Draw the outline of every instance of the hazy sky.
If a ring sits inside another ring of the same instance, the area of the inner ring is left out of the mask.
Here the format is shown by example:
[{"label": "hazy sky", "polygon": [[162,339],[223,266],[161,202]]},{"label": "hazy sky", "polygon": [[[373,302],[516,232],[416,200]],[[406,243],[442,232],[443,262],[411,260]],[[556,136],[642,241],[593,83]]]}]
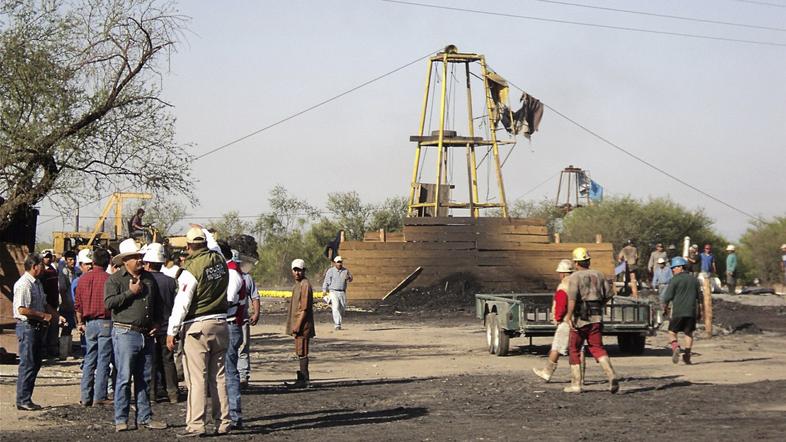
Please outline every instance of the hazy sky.
[{"label": "hazy sky", "polygon": [[[553,19],[777,43],[781,47],[617,30],[434,9],[368,0],[326,1],[183,1],[180,11],[191,18],[189,38],[171,60],[171,71],[164,81],[164,97],[176,107],[178,141],[193,143],[197,155],[250,133],[449,44],[456,44],[461,51],[483,53],[497,72],[553,108],[640,157],[744,211],[765,217],[784,216],[783,191],[786,186],[786,0],[769,0],[784,8],[735,0],[671,1],[641,1],[570,0],[574,3],[780,28],[784,31],[751,29],[597,10],[530,0],[488,2],[427,0],[423,3]],[[233,209],[250,216],[267,210],[268,191],[277,184],[321,207],[329,192],[357,190],[365,202],[381,202],[386,196],[407,195],[415,146],[407,138],[417,132],[426,68],[424,60],[331,103],[250,138],[193,164],[200,205],[190,210],[197,222]],[[749,224],[749,218],[701,195],[608,146],[547,109],[540,128],[529,143],[522,138],[503,169],[509,202],[570,165],[588,169],[609,195],[631,195],[637,198],[668,196],[690,208],[704,207],[720,232],[735,241]],[[556,196],[556,177],[525,196],[535,200]],[[46,240],[51,229],[72,228],[71,219],[39,226],[39,239]],[[93,222],[101,207],[95,205],[82,209],[83,224]],[[41,213],[53,213],[46,204]]]}]

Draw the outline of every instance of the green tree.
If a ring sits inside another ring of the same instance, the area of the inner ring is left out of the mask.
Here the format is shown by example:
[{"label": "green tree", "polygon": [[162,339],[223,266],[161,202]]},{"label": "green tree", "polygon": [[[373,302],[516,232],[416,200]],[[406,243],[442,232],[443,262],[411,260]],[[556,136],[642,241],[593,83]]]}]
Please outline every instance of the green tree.
[{"label": "green tree", "polygon": [[560,232],[562,228],[562,220],[565,214],[563,210],[555,206],[552,200],[545,199],[539,202],[520,199],[513,202],[509,207],[509,214],[511,217],[526,218],[537,218],[545,221],[550,236],[557,232]]},{"label": "green tree", "polygon": [[368,224],[365,231],[375,231],[380,229],[384,229],[389,232],[400,231],[402,230],[407,211],[408,201],[407,197],[393,197],[387,198],[384,202],[379,205],[372,207]]},{"label": "green tree", "polygon": [[357,191],[333,193],[328,194],[328,198],[326,206],[328,212],[332,215],[334,222],[341,226],[345,233],[346,240],[362,240],[367,227],[367,223],[372,213],[373,209],[372,205],[363,204]]},{"label": "green tree", "polygon": [[45,199],[62,211],[68,211],[81,201],[129,185],[140,191],[159,190],[177,194],[190,194],[191,168],[186,149],[174,140],[175,122],[168,103],[163,101],[160,85],[161,70],[174,52],[185,23],[171,4],[152,0],[85,0],[53,1],[5,1],[0,4],[0,192],[7,200],[0,208],[0,229],[6,227],[12,215]]},{"label": "green tree", "polygon": [[208,229],[215,229],[219,238],[224,239],[237,235],[246,234],[252,230],[252,224],[242,219],[237,211],[233,210],[223,214],[221,218],[217,220],[212,220],[208,221],[207,226]]},{"label": "green tree", "polygon": [[666,198],[659,198],[643,201],[628,197],[608,198],[595,205],[574,210],[564,219],[563,239],[567,241],[584,242],[594,242],[596,234],[600,233],[604,241],[613,243],[617,254],[628,239],[634,240],[639,251],[641,265],[646,266],[649,255],[657,242],[676,245],[681,253],[682,240],[686,236],[690,236],[691,242],[699,244],[710,243],[715,246],[716,258],[721,273],[726,255],[721,246],[725,247],[727,241],[713,229],[713,222],[701,209],[691,211]]},{"label": "green tree", "polygon": [[751,281],[756,278],[768,283],[782,282],[783,276],[780,265],[782,253],[779,246],[786,243],[786,217],[777,217],[772,221],[754,221],[740,239],[740,247],[738,248],[739,262],[742,267],[741,276],[744,280]]}]

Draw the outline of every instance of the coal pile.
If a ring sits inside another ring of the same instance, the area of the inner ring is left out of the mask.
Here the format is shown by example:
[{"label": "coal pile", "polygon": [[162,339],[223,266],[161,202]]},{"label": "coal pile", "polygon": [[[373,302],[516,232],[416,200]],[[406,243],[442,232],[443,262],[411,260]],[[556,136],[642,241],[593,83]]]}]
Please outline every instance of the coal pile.
[{"label": "coal pile", "polygon": [[475,294],[480,292],[480,285],[472,275],[467,273],[457,273],[448,276],[439,282],[428,287],[415,287],[406,289],[382,302],[381,307],[391,308],[400,311],[465,311],[474,308]]},{"label": "coal pile", "polygon": [[786,307],[762,306],[754,306],[731,302],[716,300],[713,303],[713,322],[723,329],[730,333],[745,334],[759,334],[765,331],[779,333],[786,333]]}]

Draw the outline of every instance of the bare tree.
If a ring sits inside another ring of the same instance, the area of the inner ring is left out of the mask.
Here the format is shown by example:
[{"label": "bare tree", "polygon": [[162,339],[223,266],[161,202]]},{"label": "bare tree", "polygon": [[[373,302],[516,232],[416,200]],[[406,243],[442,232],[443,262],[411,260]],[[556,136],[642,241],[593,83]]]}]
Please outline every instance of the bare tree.
[{"label": "bare tree", "polygon": [[118,188],[189,195],[191,186],[191,171],[185,146],[174,141],[174,118],[170,112],[171,105],[161,100],[161,70],[173,53],[185,27],[186,19],[178,15],[173,5],[152,0],[85,0],[51,1],[5,1],[0,6],[0,193],[7,200],[0,207],[0,229],[4,228],[15,213],[47,199],[61,212]]}]

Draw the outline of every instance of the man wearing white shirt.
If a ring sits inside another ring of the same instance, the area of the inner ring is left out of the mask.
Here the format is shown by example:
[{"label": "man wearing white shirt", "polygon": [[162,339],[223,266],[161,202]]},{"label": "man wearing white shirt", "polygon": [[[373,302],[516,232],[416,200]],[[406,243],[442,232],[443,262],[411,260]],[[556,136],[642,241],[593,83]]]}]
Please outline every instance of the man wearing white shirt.
[{"label": "man wearing white shirt", "polygon": [[229,333],[227,325],[227,290],[229,283],[229,274],[225,260],[211,234],[198,226],[193,226],[187,233],[186,237],[189,256],[183,264],[183,270],[178,279],[178,290],[168,326],[167,346],[170,351],[175,350],[175,336],[181,336],[183,340],[185,378],[188,389],[186,420],[186,429],[177,436],[184,437],[205,435],[207,391],[205,387],[209,388],[216,434],[229,433],[231,424],[225,377],[224,359],[229,342]]},{"label": "man wearing white shirt", "polygon": [[231,429],[242,429],[242,416],[240,376],[238,368],[239,351],[243,341],[243,331],[242,327],[245,314],[246,289],[238,263],[233,259],[233,251],[227,243],[222,241],[220,247],[228,268],[229,280],[226,294],[228,307],[227,314],[227,323],[229,331],[229,344],[226,354],[226,382],[231,423]]}]

